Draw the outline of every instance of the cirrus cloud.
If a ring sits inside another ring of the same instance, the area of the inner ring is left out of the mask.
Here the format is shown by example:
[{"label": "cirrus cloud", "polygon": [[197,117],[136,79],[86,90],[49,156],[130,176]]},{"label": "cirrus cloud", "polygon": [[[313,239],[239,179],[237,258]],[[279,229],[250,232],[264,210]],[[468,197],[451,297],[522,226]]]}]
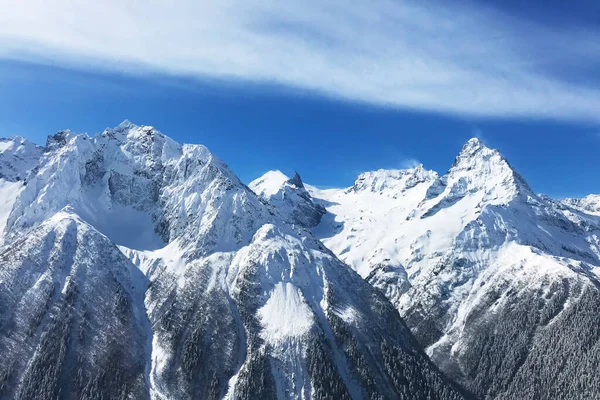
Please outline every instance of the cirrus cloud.
[{"label": "cirrus cloud", "polygon": [[171,1],[107,0],[95,3],[75,0],[23,0],[19,2],[0,0],[0,58],[59,64],[77,68],[97,68],[135,73],[157,72],[189,77],[279,84],[342,99],[400,108],[481,117],[521,117],[593,122],[600,122],[600,88],[592,82],[592,75],[600,66],[600,33],[592,28],[580,27],[552,28],[517,19],[497,10],[463,2],[428,2],[381,0],[366,1],[273,0]]}]

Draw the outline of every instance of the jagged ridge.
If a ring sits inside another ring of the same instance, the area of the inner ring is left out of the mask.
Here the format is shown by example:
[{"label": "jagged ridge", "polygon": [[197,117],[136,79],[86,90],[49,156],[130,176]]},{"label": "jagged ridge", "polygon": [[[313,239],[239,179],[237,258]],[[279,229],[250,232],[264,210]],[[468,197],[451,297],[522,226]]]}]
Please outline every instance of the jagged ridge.
[{"label": "jagged ridge", "polygon": [[[462,149],[450,170],[441,177],[420,168],[403,171],[380,171],[360,175],[352,188],[323,190],[308,186],[314,202],[325,206],[328,212],[313,232],[337,255],[382,291],[395,305],[439,367],[484,398],[576,398],[593,396],[598,390],[598,382],[585,373],[588,362],[563,364],[568,359],[598,360],[600,352],[596,344],[600,336],[593,320],[598,318],[598,287],[596,274],[600,265],[600,220],[575,202],[560,203],[534,193],[524,180],[496,150],[490,149],[477,139],[471,139]],[[590,345],[570,341],[575,336]]]},{"label": "jagged ridge", "polygon": [[[62,347],[38,347],[40,360],[59,356],[56,362],[40,364],[39,369],[22,369],[27,355],[13,352],[14,363],[7,367],[3,389],[8,396],[26,397],[22,382],[33,382],[32,390],[42,387],[50,398],[60,389],[63,395],[81,398],[109,397],[198,398],[350,398],[369,398],[382,393],[385,397],[463,399],[463,391],[446,379],[426,357],[389,302],[336,258],[300,224],[290,224],[275,207],[265,204],[232,173],[226,165],[201,145],[180,145],[154,129],[126,122],[95,137],[64,131],[50,137],[38,166],[16,200],[8,219],[3,257],[18,261],[33,253],[38,244],[50,239],[65,224],[87,234],[76,241],[57,241],[51,256],[51,271],[60,271],[60,280],[74,282],[80,292],[52,292],[54,307],[39,306],[31,313],[33,330],[43,329],[55,311],[64,314],[61,332],[70,332],[68,327],[83,323],[73,311],[76,304],[94,306],[87,296],[97,295],[102,318],[121,320],[125,327],[111,322],[94,324],[95,335],[111,339],[115,328],[129,333],[123,339],[130,343],[131,363],[113,371],[121,379],[108,389],[100,379],[92,392],[78,386],[90,376],[100,376],[112,361],[91,363],[84,376],[71,356],[94,360],[95,351],[71,339],[70,333],[51,334]],[[10,279],[22,282],[20,301],[29,302],[45,263],[38,263],[34,274],[15,263]],[[26,347],[33,343],[21,326],[2,332],[1,341],[11,341],[15,334]],[[119,290],[128,295],[118,310],[108,309],[102,297]],[[291,194],[309,200],[299,177],[287,183]],[[64,258],[83,253],[81,267],[71,268]],[[120,351],[120,345],[97,341],[104,351]],[[282,324],[291,313],[296,317],[293,330]],[[109,277],[124,275],[126,270],[131,277],[113,282]],[[138,289],[146,290],[142,308]],[[65,375],[66,369],[74,373],[75,381]],[[135,278],[136,267],[145,274]],[[66,211],[71,217],[56,219]],[[0,295],[11,292],[6,286]],[[5,302],[18,301],[9,296]]]}]

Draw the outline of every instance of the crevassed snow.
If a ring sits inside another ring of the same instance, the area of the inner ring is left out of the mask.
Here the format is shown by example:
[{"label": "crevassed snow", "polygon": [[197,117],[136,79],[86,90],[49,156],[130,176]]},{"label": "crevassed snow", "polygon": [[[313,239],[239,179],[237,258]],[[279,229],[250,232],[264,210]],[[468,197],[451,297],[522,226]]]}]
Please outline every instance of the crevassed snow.
[{"label": "crevassed snow", "polygon": [[258,311],[263,329],[261,333],[262,338],[269,342],[276,342],[295,337],[301,336],[309,331],[313,323],[312,313],[303,296],[299,289],[290,282],[282,282],[276,284],[264,306]]}]

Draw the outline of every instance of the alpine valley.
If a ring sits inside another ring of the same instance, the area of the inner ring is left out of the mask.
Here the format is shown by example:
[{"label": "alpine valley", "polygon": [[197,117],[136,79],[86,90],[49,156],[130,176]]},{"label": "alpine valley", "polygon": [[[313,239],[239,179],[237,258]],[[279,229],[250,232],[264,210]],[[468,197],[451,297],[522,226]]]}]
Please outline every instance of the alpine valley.
[{"label": "alpine valley", "polygon": [[273,170],[246,186],[225,164],[202,145],[179,144],[153,128],[125,122],[94,136],[63,131],[50,136],[43,147],[19,137],[0,140],[0,398],[7,399],[593,399],[600,398],[600,197],[559,200],[536,194],[498,151],[487,148],[479,139],[470,139],[443,177],[421,166],[407,170],[382,170],[360,174],[351,188],[321,190]]}]

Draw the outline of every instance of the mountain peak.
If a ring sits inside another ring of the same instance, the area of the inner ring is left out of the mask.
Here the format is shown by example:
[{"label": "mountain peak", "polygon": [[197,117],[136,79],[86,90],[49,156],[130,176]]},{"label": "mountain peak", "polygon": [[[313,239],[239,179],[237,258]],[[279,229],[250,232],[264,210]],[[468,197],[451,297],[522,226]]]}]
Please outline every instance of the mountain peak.
[{"label": "mountain peak", "polygon": [[593,214],[600,215],[600,194],[591,194],[583,198],[571,198],[563,199],[562,203],[579,210],[584,212]]},{"label": "mountain peak", "polygon": [[126,119],[121,122],[121,123],[117,125],[114,129],[129,129],[138,127],[139,126],[135,124],[130,121],[131,120]]},{"label": "mountain peak", "polygon": [[284,184],[291,179],[289,177],[278,170],[272,170],[267,172],[260,177],[250,182],[249,187],[258,195],[262,197],[268,198],[272,196],[278,192]]},{"label": "mountain peak", "polygon": [[485,146],[482,141],[482,140],[476,137],[472,137],[474,138],[469,139],[465,145],[464,146],[464,147],[473,148],[478,148],[485,147]]},{"label": "mountain peak", "polygon": [[64,146],[67,142],[69,138],[73,133],[69,130],[61,130],[53,135],[48,135],[45,148],[49,150],[56,148]]},{"label": "mountain peak", "polygon": [[363,191],[380,192],[389,189],[397,189],[402,190],[409,189],[421,183],[428,182],[432,182],[437,178],[437,174],[433,171],[427,170],[421,164],[413,168],[396,170],[397,169],[380,169],[375,171],[365,172],[358,175],[352,188],[353,191]]},{"label": "mountain peak", "polygon": [[302,180],[299,174],[295,170],[293,177],[288,180],[287,182],[293,186],[297,187],[298,188],[304,188],[304,185]]},{"label": "mountain peak", "polygon": [[0,139],[0,179],[5,179],[9,181],[13,181],[25,179],[29,171],[36,166],[42,154],[42,148],[22,137],[17,136],[9,138]]},{"label": "mountain peak", "polygon": [[443,194],[442,203],[452,204],[467,195],[474,195],[478,192],[483,202],[489,201],[495,204],[505,203],[524,193],[533,195],[532,191],[525,181],[512,167],[499,151],[488,147],[479,138],[472,138],[462,148],[449,171],[431,186],[426,195],[427,200],[431,199]]},{"label": "mountain peak", "polygon": [[144,139],[146,137],[152,137],[156,136],[171,139],[152,126],[142,125],[137,125],[126,119],[115,127],[113,128],[106,128],[102,135],[115,139],[121,142],[129,140],[127,139],[136,141],[140,139]]},{"label": "mountain peak", "polygon": [[458,154],[456,162],[462,159],[474,157],[475,155],[480,154],[484,156],[494,154],[499,154],[499,152],[486,146],[481,139],[475,137],[468,140],[462,148],[459,154]]}]

